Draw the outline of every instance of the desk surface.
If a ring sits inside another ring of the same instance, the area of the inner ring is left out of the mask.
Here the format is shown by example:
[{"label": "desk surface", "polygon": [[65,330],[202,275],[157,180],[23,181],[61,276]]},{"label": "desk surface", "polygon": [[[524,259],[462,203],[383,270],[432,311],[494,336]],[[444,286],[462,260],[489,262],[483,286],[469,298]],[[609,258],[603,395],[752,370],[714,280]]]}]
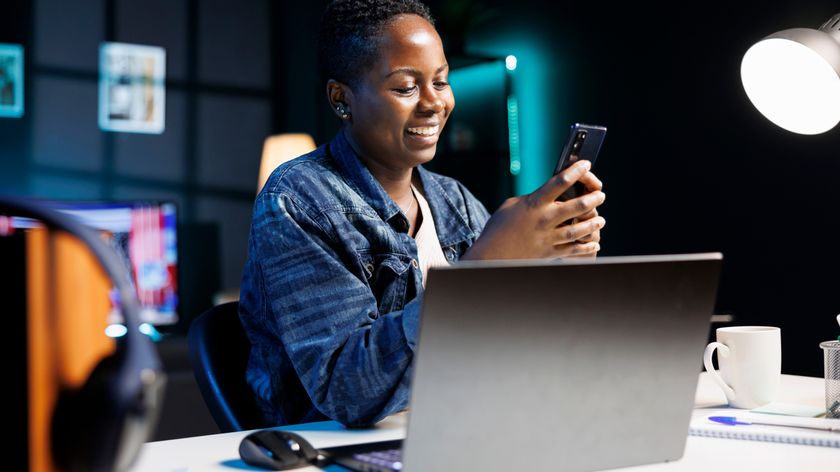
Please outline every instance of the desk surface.
[{"label": "desk surface", "polygon": [[[759,470],[767,472],[801,470],[826,471],[840,470],[840,451],[832,448],[688,436],[684,458],[676,462],[619,469],[626,472],[693,471],[742,471]],[[236,432],[148,443],[144,445],[133,472],[255,470],[239,459],[238,450],[239,441],[249,432]],[[298,432],[318,448],[402,438],[405,434],[405,412],[388,418],[370,430],[346,430],[336,422],[319,422],[279,428]],[[822,378],[783,375],[780,401],[815,406],[824,406],[824,383]],[[725,396],[704,372],[700,377],[695,404],[698,408],[725,405]],[[307,471],[318,471],[314,466],[294,470]]]}]

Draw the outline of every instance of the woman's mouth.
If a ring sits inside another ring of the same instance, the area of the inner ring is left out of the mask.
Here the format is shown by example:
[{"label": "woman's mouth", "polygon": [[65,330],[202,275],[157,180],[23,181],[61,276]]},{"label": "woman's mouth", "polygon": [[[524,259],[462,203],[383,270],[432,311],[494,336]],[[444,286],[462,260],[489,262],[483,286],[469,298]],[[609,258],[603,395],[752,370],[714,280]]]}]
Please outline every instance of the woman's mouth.
[{"label": "woman's mouth", "polygon": [[429,137],[436,136],[441,128],[438,124],[433,126],[417,127],[411,127],[407,129],[408,134],[413,135],[425,137]]}]

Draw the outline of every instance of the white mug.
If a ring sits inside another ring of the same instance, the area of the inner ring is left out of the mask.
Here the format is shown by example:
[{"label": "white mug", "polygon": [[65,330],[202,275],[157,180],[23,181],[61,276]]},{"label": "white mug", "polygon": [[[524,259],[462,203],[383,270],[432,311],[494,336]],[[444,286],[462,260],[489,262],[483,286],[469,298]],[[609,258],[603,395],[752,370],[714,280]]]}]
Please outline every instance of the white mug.
[{"label": "white mug", "polygon": [[[717,328],[716,333],[717,342],[710,343],[706,348],[704,355],[704,364],[707,371],[724,392],[730,406],[738,408],[750,409],[762,406],[775,400],[778,394],[781,377],[781,339],[779,327],[754,326]],[[719,373],[713,369],[712,355],[716,348],[718,352]]]}]

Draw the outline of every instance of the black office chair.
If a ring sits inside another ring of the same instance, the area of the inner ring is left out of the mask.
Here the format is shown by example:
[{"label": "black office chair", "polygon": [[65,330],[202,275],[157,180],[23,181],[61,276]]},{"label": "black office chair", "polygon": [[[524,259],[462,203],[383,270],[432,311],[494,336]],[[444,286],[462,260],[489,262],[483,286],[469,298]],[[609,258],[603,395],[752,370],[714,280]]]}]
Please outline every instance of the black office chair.
[{"label": "black office chair", "polygon": [[238,316],[238,302],[229,302],[214,307],[206,311],[192,322],[188,334],[189,352],[194,374],[203,397],[212,416],[222,432],[240,431],[267,427],[260,413],[253,393],[246,381],[245,375],[250,349],[250,343],[245,333]]}]

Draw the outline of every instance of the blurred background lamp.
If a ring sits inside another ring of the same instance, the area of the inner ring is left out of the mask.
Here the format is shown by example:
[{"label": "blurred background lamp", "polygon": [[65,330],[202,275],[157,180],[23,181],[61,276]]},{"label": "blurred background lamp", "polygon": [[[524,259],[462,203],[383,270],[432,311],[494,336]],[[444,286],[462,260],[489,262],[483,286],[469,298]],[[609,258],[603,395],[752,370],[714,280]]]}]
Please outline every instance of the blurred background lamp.
[{"label": "blurred background lamp", "polygon": [[111,324],[106,327],[105,333],[109,337],[114,338],[118,338],[122,337],[126,335],[128,330],[126,326],[121,324]]},{"label": "blurred background lamp", "polygon": [[139,327],[139,331],[144,334],[150,337],[155,342],[162,340],[162,336],[158,330],[150,323],[141,323]]},{"label": "blurred background lamp", "polygon": [[517,60],[516,56],[512,55],[508,55],[505,59],[505,64],[507,69],[512,71],[516,69],[517,65]]},{"label": "blurred background lamp", "polygon": [[810,135],[826,132],[840,122],[840,12],[830,19],[817,30],[806,28],[794,28],[771,34],[752,46],[745,54],[741,64],[741,77],[746,94],[757,109],[773,123],[785,129],[796,133]]}]

